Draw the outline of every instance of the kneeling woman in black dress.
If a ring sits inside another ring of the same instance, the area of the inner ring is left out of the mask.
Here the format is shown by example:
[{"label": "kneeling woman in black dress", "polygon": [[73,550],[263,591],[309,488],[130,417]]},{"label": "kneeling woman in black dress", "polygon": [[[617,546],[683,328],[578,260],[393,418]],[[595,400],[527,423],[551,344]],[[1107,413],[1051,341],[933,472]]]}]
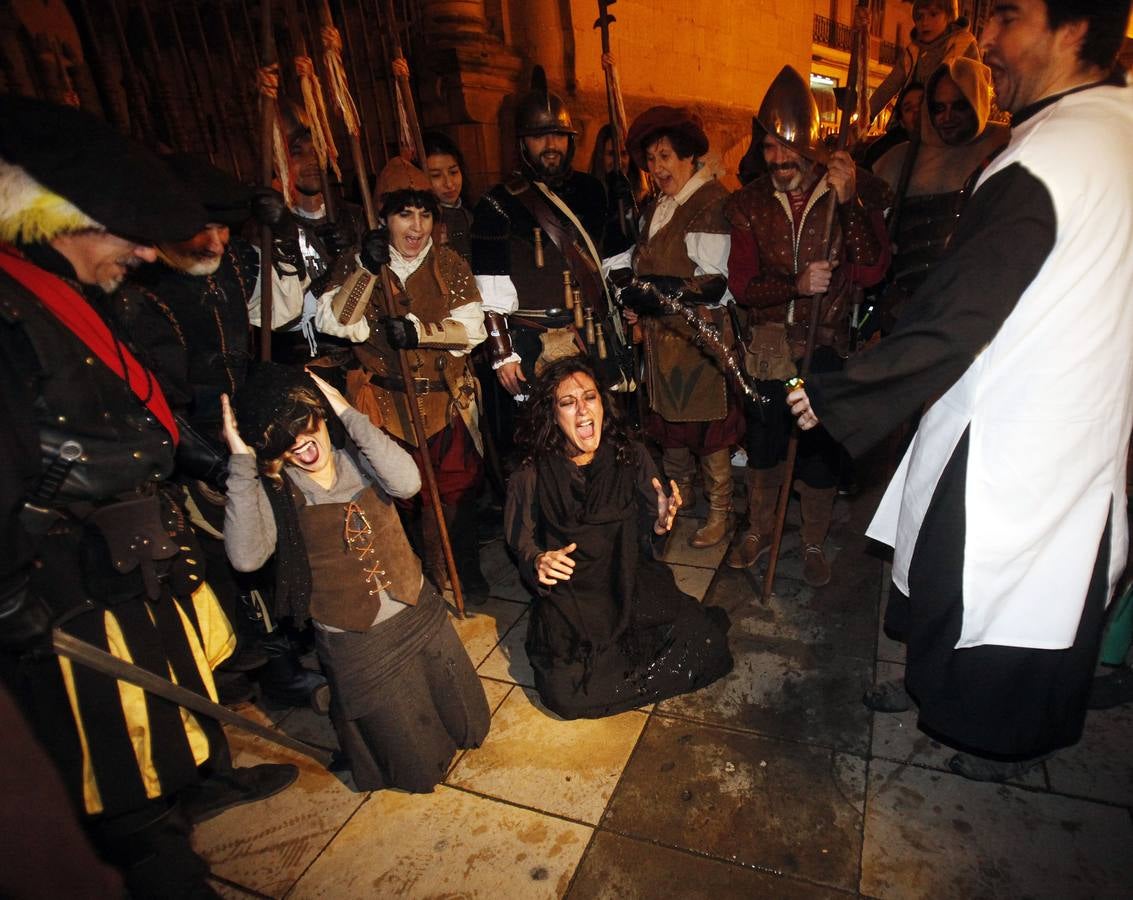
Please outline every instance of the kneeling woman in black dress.
[{"label": "kneeling woman in black dress", "polygon": [[583,358],[573,357],[548,365],[535,385],[518,437],[527,457],[509,482],[505,527],[509,544],[519,558],[521,573],[535,595],[526,644],[540,698],[550,710],[566,719],[603,717],[701,688],[729,672],[733,664],[725,636],[730,623],[722,608],[704,607],[678,589],[670,568],[654,558],[653,548],[670,530],[680,502],[679,492],[667,497],[645,447],[629,440],[611,398],[597,387],[594,370]]}]

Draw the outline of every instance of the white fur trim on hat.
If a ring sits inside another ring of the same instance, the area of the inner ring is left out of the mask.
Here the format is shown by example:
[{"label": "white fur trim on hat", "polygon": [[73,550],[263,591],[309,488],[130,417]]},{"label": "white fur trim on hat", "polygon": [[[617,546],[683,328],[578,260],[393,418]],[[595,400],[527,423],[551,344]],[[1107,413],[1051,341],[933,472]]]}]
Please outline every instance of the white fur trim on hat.
[{"label": "white fur trim on hat", "polygon": [[51,191],[35,179],[23,168],[0,159],[0,240],[12,243],[45,243],[62,234],[92,229],[105,230],[101,225],[64,198]]}]

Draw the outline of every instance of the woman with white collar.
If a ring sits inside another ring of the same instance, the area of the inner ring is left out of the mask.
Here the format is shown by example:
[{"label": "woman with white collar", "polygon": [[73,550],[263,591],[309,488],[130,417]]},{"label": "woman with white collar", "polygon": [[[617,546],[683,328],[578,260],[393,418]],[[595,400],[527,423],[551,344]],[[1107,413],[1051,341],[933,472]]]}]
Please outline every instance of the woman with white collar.
[{"label": "woman with white collar", "polygon": [[[371,273],[389,272],[397,316],[387,316],[380,289],[374,291],[365,310],[344,325],[332,310],[332,293],[319,298],[318,329],[351,339],[359,368],[347,373],[347,392],[351,403],[405,446],[417,447],[408,403],[418,403],[424,423],[427,442],[464,593],[473,602],[486,596],[487,585],[479,568],[475,502],[483,482],[483,454],[474,379],[467,355],[486,338],[480,295],[468,265],[456,251],[433,243],[434,227],[441,214],[427,175],[401,158],[393,158],[379,175],[376,198],[381,225],[363,237],[359,257],[361,265]],[[426,573],[440,589],[447,585],[447,573],[434,517],[428,512],[421,516],[422,554]],[[407,351],[415,381],[413,398],[407,394],[397,353]]]},{"label": "woman with white collar", "polygon": [[625,143],[640,168],[647,169],[659,193],[644,209],[638,244],[628,252],[606,262],[630,324],[638,324],[644,341],[650,411],[644,430],[662,444],[665,476],[677,482],[684,497],[691,499],[691,485],[698,459],[709,504],[707,522],[688,541],[693,547],[710,547],[726,537],[732,495],[731,450],[743,434],[743,410],[715,357],[696,344],[692,330],[681,315],[662,313],[656,291],[699,306],[701,315],[719,329],[728,343],[736,340],[728,309],[727,266],[731,231],[722,211],[729,192],[711,174],[701,159],[709,147],[700,117],[686,108],[654,106],[638,117],[630,128]]}]

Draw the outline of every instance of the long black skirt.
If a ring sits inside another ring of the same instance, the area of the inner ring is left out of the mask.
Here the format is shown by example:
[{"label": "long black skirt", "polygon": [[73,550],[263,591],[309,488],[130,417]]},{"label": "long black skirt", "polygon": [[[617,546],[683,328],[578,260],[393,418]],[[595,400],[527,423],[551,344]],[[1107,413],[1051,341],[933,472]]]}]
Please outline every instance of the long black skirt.
[{"label": "long black skirt", "polygon": [[[926,732],[963,751],[1005,760],[1030,758],[1074,744],[1081,738],[1086,713],[1086,700],[1099,650],[1107,598],[1110,524],[1103,533],[1074,645],[1059,651],[993,645],[956,649],[963,618],[963,572],[965,533],[965,489],[968,437],[965,433],[941,477],[919,533],[910,566],[908,598],[895,588],[891,593],[885,622],[888,633],[907,642],[906,688],[919,707],[919,726]],[[1063,601],[1062,597],[1035,597],[1035,606]]]},{"label": "long black skirt", "polygon": [[587,647],[576,644],[575,652],[566,657],[553,654],[549,647],[563,646],[562,636],[550,632],[566,625],[543,606],[546,600],[536,600],[525,641],[541,701],[550,710],[564,719],[605,717],[705,687],[732,670],[733,662],[726,637],[730,624],[726,611],[717,607],[705,607],[678,589],[670,569],[660,563],[649,559],[638,569],[638,592],[626,632],[607,646]]},{"label": "long black skirt", "polygon": [[364,632],[329,632],[316,628],[316,648],[332,692],[330,716],[359,790],[397,788],[412,792],[428,793],[443,779],[457,749],[478,747],[489,732],[490,714],[483,688],[434,588],[426,580],[416,604]]}]

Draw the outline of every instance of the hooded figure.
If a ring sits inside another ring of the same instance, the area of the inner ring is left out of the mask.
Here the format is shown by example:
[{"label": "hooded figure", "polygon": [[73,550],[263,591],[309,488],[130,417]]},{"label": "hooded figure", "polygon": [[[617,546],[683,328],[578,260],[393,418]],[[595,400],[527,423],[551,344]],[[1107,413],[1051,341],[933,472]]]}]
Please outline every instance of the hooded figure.
[{"label": "hooded figure", "polygon": [[[898,193],[897,205],[891,216],[898,217],[894,236],[897,249],[892,270],[892,283],[884,303],[883,323],[887,325],[898,315],[904,300],[917,288],[944,252],[974,181],[988,161],[1010,138],[1009,126],[987,121],[991,108],[991,73],[986,65],[966,57],[947,62],[935,71],[927,84],[920,124],[920,140],[894,147],[876,162],[874,171]],[[909,154],[914,154],[906,191],[900,193],[900,185]]]}]

